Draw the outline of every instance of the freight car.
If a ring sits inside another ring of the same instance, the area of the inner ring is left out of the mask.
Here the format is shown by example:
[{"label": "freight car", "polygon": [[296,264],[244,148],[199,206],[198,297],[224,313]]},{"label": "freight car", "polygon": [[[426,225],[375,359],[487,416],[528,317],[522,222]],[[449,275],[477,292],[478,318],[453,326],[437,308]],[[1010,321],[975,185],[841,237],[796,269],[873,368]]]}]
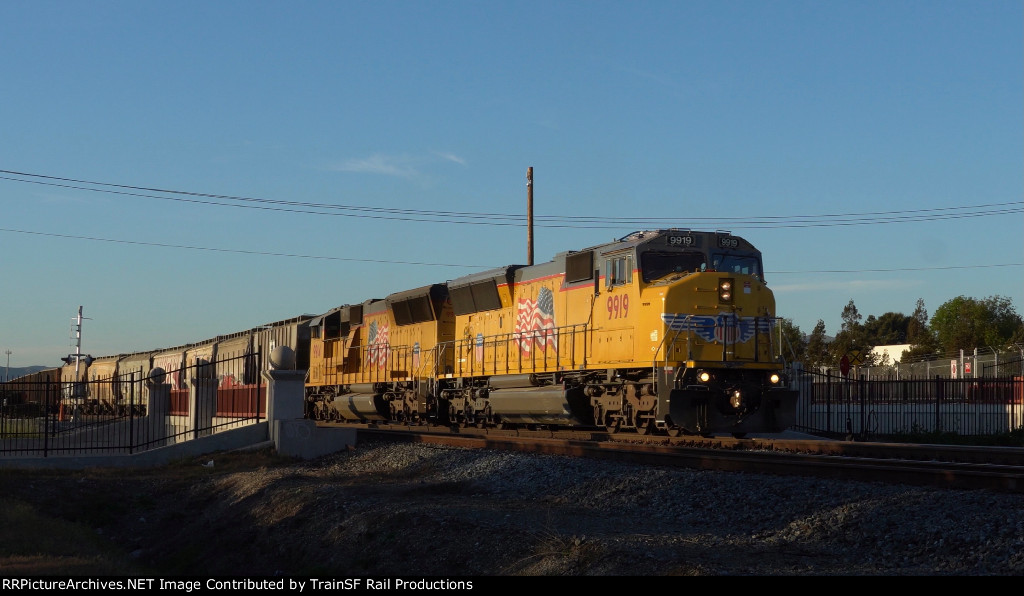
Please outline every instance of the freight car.
[{"label": "freight car", "polygon": [[119,369],[119,364],[124,355],[116,355],[98,358],[88,361],[86,375],[87,381],[84,401],[80,405],[81,413],[92,414],[112,414],[117,406],[120,386],[117,377]]},{"label": "freight car", "polygon": [[12,418],[40,416],[44,413],[47,405],[58,403],[61,390],[61,367],[54,367],[36,371],[6,382],[0,388],[3,396],[1,404],[3,416]]},{"label": "freight car", "polygon": [[295,352],[297,368],[309,367],[309,322],[313,315],[301,315],[178,347],[99,357],[68,358],[63,366],[41,371],[4,383],[0,387],[10,406],[29,403],[49,404],[56,414],[61,406],[68,416],[82,414],[105,416],[146,415],[144,384],[153,367],[162,368],[171,387],[171,414],[188,414],[190,389],[194,383],[208,382],[206,387],[216,392],[216,415],[230,417],[266,416],[266,390],[262,372],[270,370],[270,355],[277,346],[287,346]]},{"label": "freight car", "polygon": [[616,432],[628,428],[640,433],[692,434],[778,432],[793,424],[798,393],[788,387],[775,312],[775,299],[764,278],[761,253],[745,239],[728,233],[670,229],[637,232],[605,244],[559,253],[551,261],[535,265],[512,265],[335,309],[312,320],[306,410],[311,418],[344,421],[385,421],[472,426],[589,427]]}]

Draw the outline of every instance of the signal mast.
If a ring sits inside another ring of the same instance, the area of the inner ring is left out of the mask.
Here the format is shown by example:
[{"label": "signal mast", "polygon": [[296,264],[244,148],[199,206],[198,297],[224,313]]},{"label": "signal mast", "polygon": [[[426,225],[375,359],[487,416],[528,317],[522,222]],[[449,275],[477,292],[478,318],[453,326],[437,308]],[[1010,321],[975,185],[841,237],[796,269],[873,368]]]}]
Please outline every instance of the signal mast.
[{"label": "signal mast", "polygon": [[73,360],[75,364],[75,379],[78,380],[80,369],[80,361],[84,359],[87,365],[91,363],[94,359],[91,355],[85,355],[81,354],[81,337],[82,321],[86,318],[82,317],[83,307],[79,306],[77,317],[72,319],[73,323],[73,338],[75,341],[75,346],[76,350],[74,354],[70,354],[66,357],[60,359],[69,365]]}]

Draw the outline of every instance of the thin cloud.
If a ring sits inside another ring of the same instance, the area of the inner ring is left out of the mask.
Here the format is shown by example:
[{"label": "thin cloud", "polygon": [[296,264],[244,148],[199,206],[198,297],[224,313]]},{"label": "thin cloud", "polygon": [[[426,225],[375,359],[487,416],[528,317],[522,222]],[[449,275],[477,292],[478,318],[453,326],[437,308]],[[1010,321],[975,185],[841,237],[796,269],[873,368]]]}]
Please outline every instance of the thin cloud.
[{"label": "thin cloud", "polygon": [[433,152],[429,156],[387,155],[378,153],[365,158],[350,159],[330,168],[336,171],[376,174],[411,179],[419,179],[425,176],[421,170],[424,166],[441,161],[454,163],[464,166],[468,163],[465,159],[453,153],[445,152]]},{"label": "thin cloud", "polygon": [[379,174],[398,177],[411,178],[420,174],[412,164],[410,159],[406,157],[399,157],[376,154],[366,158],[348,160],[331,169],[347,172]]},{"label": "thin cloud", "polygon": [[464,159],[454,154],[450,153],[438,152],[434,154],[444,160],[453,162],[463,166],[467,165]]}]

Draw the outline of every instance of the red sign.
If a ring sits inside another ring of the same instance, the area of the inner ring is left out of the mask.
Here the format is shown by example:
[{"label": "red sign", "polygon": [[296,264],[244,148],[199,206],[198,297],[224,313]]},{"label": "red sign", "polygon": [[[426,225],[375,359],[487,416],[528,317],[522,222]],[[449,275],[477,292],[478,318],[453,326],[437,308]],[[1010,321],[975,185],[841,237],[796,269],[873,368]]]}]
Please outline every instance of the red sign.
[{"label": "red sign", "polygon": [[840,361],[840,369],[843,376],[848,376],[849,371],[850,367],[850,363],[849,359],[847,355],[843,355]]}]

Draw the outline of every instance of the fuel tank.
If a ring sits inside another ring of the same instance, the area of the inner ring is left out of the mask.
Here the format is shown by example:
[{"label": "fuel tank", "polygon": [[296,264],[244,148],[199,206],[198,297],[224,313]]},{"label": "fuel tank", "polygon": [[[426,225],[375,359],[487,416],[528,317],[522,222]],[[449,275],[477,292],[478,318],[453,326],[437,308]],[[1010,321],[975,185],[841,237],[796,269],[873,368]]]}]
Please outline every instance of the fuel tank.
[{"label": "fuel tank", "polygon": [[351,392],[335,396],[333,400],[327,407],[332,410],[342,419],[349,421],[386,421],[389,417],[389,409],[381,394],[375,392],[371,384],[361,384],[350,386]]},{"label": "fuel tank", "polygon": [[493,415],[505,422],[521,424],[563,425],[583,425],[592,424],[592,414],[588,402],[582,390],[578,388],[567,390],[561,386],[548,386],[544,387],[520,387],[497,389],[492,390],[487,399]]}]

